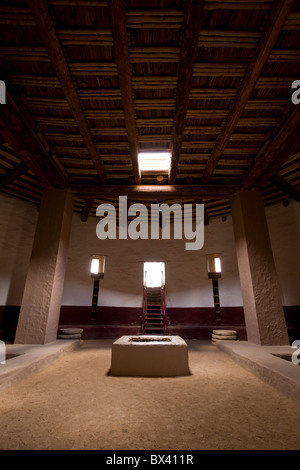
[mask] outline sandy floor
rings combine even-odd
[[[81,349],[68,353],[41,372],[34,374],[19,384],[0,394],[0,449],[45,449],[166,450],[231,449],[300,449],[300,405],[263,382],[237,364],[227,355],[206,342],[188,340],[191,376],[171,378],[141,378],[113,377],[109,375],[112,340],[84,341]]]

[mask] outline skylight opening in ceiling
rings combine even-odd
[[[141,173],[164,174],[169,174],[170,170],[171,156],[171,152],[142,152],[138,154],[138,160],[140,175]]]

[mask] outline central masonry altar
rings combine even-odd
[[[140,336],[123,336],[113,343],[112,347],[111,366],[111,375],[117,376],[169,377],[190,375],[188,360],[188,348],[186,343],[180,336],[167,336],[144,335]]]

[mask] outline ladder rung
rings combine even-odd
[[[157,330],[163,331],[164,328],[163,327],[159,328],[155,327],[147,327],[149,328],[145,327],[145,330],[149,330],[153,331],[154,330],[159,331]]]
[[[166,312],[162,310],[164,303],[164,291],[160,288],[145,288],[145,297],[146,303],[142,318],[142,329],[143,333],[147,332],[149,334],[165,334],[166,324]]]
[[[165,317],[164,316],[160,315],[149,315],[145,314],[144,318],[147,319],[161,320]]]
[[[157,325],[165,323],[162,321],[156,321],[156,322],[152,320],[149,320],[144,323],[149,325],[150,324]]]

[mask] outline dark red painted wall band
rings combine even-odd
[[[141,308],[127,307],[98,307],[97,320],[91,320],[91,306],[62,306],[60,316],[59,327],[84,327],[83,339],[117,338],[123,335],[132,334],[137,334],[140,323]],[[210,339],[212,330],[217,328],[234,329],[238,332],[239,339],[247,340],[243,307],[221,307],[221,321],[216,320],[214,314],[214,308],[199,308],[168,308],[167,312],[170,323],[169,328],[169,333],[187,338]],[[20,306],[0,306],[0,339],[6,341],[13,341],[19,314]],[[300,306],[288,306],[284,308],[290,340],[300,339]]]
[[[120,324],[139,324],[142,312],[142,308],[130,307],[98,307],[96,322],[91,319],[91,307],[69,306],[61,306],[60,323],[65,324],[71,323],[94,324],[109,324],[113,325]],[[167,314],[171,324],[202,324],[207,325],[215,322],[214,308],[190,308],[167,308]],[[221,320],[225,322],[236,324],[243,326],[245,325],[243,307],[221,307]]]

